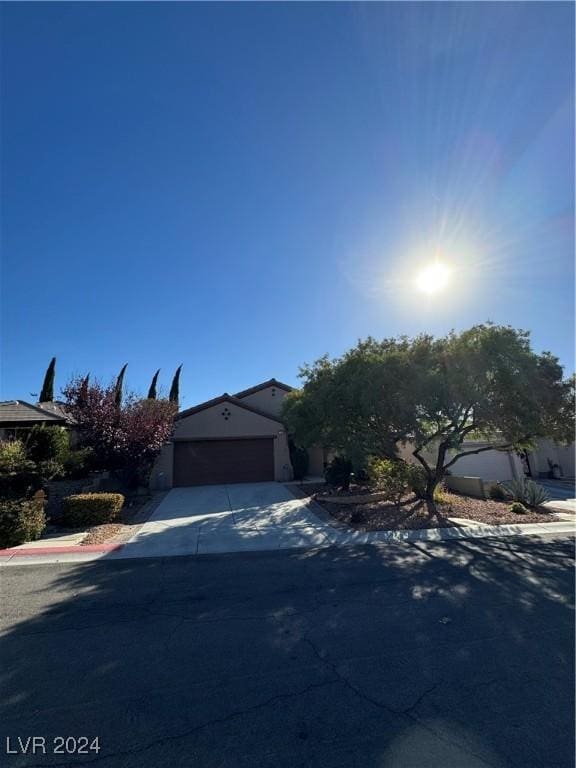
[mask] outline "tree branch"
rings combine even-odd
[[[432,472],[429,465],[427,463],[420,455],[421,448],[417,448],[412,454],[419,462],[423,467],[428,477],[432,477]]]
[[[512,449],[514,445],[510,444],[509,445],[497,446],[486,446],[478,449],[462,452],[458,454],[449,462],[444,467],[444,471],[453,465],[458,460],[463,457],[471,455],[475,455],[485,451],[494,450],[508,451]]]

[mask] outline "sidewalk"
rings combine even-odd
[[[209,552],[167,551],[156,555],[160,557],[181,556],[202,556],[206,554],[222,554],[234,552],[254,552],[333,547],[344,547],[395,542],[432,541],[453,541],[466,539],[495,538],[552,534],[576,534],[574,521],[560,521],[553,523],[541,523],[495,526],[480,524],[460,527],[417,530],[364,532],[347,531],[335,528],[326,531],[312,547],[296,542],[291,546],[271,546],[266,537],[250,539],[231,547],[229,540],[224,542],[222,548],[211,548]],[[100,559],[119,559],[139,557],[131,548],[131,542],[83,546],[59,543],[54,540],[46,547],[46,540],[33,542],[15,548],[0,550],[0,566],[32,564],[76,563],[89,562]]]

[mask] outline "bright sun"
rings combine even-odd
[[[433,262],[420,270],[416,278],[416,286],[419,291],[428,294],[435,294],[441,292],[449,284],[451,276],[451,271],[448,266],[440,262]]]

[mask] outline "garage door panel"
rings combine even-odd
[[[183,486],[242,482],[256,482],[274,480],[273,438],[249,438],[234,440],[215,440],[181,441],[175,443],[174,458],[174,486]]]

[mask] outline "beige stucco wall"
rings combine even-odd
[[[288,393],[287,391],[278,387],[271,386],[241,398],[242,401],[248,405],[280,418],[283,399]]]
[[[513,452],[504,452],[492,450],[464,457],[458,460],[450,469],[452,475],[463,477],[478,477],[486,481],[504,481],[522,477],[524,473],[519,457]],[[465,443],[462,450],[472,450],[486,444],[475,442],[473,443]]]
[[[569,478],[575,478],[575,444],[565,445],[561,445],[550,440],[540,440],[537,444],[535,450],[529,453],[529,462],[533,475],[537,478],[540,473],[547,475],[549,471],[548,458],[560,466],[564,477]]]
[[[450,469],[452,475],[460,477],[480,478],[486,481],[504,481],[523,476],[522,463],[513,451],[512,453],[490,450],[464,457],[458,460]],[[398,455],[406,461],[417,462],[412,455],[413,447],[408,443],[398,445]],[[473,450],[487,445],[487,443],[476,441],[468,441],[463,444],[461,451]],[[435,463],[436,449],[432,449],[423,451],[422,455],[428,463]]]
[[[474,477],[454,476],[452,475],[445,478],[445,483],[448,488],[456,491],[462,494],[481,498],[485,498],[484,482],[478,477]]]
[[[200,439],[222,439],[238,437],[273,437],[275,477],[277,481],[284,482],[292,479],[292,466],[290,460],[287,436],[283,425],[279,422],[254,413],[229,402],[224,402],[185,417],[176,422],[173,440]],[[172,487],[173,456],[173,447],[171,443],[162,451],[153,468],[150,486],[156,488],[166,482],[166,487]],[[223,415],[226,411],[229,415],[227,420]]]
[[[247,410],[229,402],[224,402],[193,414],[176,421],[173,439],[191,438],[219,438],[249,436],[272,436],[277,434],[279,430],[284,431],[283,424]],[[223,412],[229,413],[228,419],[223,416]]]
[[[154,464],[151,474],[149,484],[150,488],[154,490],[164,490],[172,487],[173,477],[173,443],[167,443],[162,449]]]

